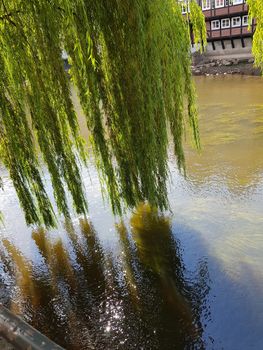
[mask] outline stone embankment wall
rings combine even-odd
[[[192,69],[193,75],[224,75],[229,74],[252,75],[257,76],[261,75],[260,69],[254,67],[254,60],[250,55],[246,57],[230,56],[232,55],[226,56],[219,56],[215,57],[206,55],[194,54],[193,57],[193,64]]]

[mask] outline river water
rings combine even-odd
[[[263,151],[263,82],[261,78],[249,77],[197,77],[196,81],[200,114],[202,152],[198,153],[186,142],[187,176],[179,175],[174,158],[170,156],[171,183],[169,189],[171,212],[162,215],[143,204],[120,220],[112,216],[109,206],[101,198],[99,181],[93,166],[82,172],[89,199],[89,221],[74,218],[71,223],[62,221],[58,229],[48,232],[27,228],[11,183],[5,170],[1,169],[5,191],[1,193],[0,208],[5,218],[5,226],[0,228],[0,301],[56,342],[68,349],[223,349],[236,350],[261,349],[263,338]],[[46,185],[51,191],[49,178]]]

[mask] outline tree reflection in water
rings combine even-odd
[[[65,226],[70,244],[61,239],[54,240],[43,228],[33,232],[32,237],[38,249],[41,262],[37,264],[30,261],[7,239],[2,239],[1,262],[3,281],[2,293],[7,299],[1,298],[14,312],[22,314],[24,318],[49,337],[67,349],[198,349],[204,348],[202,337],[201,312],[205,305],[205,295],[208,291],[208,276],[206,265],[201,266],[197,278],[186,281],[184,268],[180,254],[180,250],[173,237],[169,218],[159,214],[156,210],[142,203],[133,214],[129,225],[122,222],[116,225],[120,246],[120,255],[103,248],[91,223],[82,219],[78,228],[66,221]],[[8,289],[11,284],[14,288]]]

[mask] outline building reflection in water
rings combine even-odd
[[[205,306],[205,298],[208,291],[208,275],[206,265],[202,265],[197,276],[191,280],[186,280],[184,268],[180,254],[180,250],[172,235],[170,219],[146,205],[141,204],[133,214],[129,224],[121,222],[115,226],[119,241],[119,248],[114,252],[104,249],[91,223],[82,219],[77,227],[68,221],[65,225],[69,240],[55,239],[42,229],[33,232],[32,237],[38,249],[40,257],[37,264],[30,261],[7,239],[2,239],[0,252],[2,274],[2,286],[0,290],[1,300],[14,312],[22,315],[26,320],[53,340],[68,349],[182,349],[203,348],[201,316]]]

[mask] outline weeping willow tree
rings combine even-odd
[[[0,157],[9,172],[24,212],[27,224],[54,226],[56,222],[53,208],[45,189],[41,166],[44,161],[50,174],[57,208],[66,218],[70,216],[66,192],[71,194],[76,213],[84,215],[87,211],[87,202],[80,174],[80,164],[86,161],[87,154],[79,132],[79,126],[70,91],[71,83],[76,87],[92,140],[93,150],[103,186],[107,188],[107,193],[114,213],[121,213],[124,207],[133,207],[141,201],[146,201],[162,210],[168,207],[166,186],[168,173],[167,164],[168,133],[170,129],[179,168],[184,169],[184,154],[182,144],[185,122],[187,118],[191,126],[195,142],[199,146],[195,92],[191,77],[190,39],[188,17],[182,16],[180,3],[173,0],[0,0]],[[205,32],[200,8],[193,2],[190,15],[196,40],[205,40]],[[65,72],[61,55],[63,49],[68,53],[71,67],[69,75]]]
[[[255,57],[255,65],[263,69],[263,2],[260,0],[247,0],[247,3],[249,7],[249,15],[250,19],[255,18],[256,20],[256,29],[253,38],[253,46],[252,51]]]

